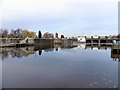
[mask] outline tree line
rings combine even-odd
[[[42,35],[41,31],[38,32],[38,35],[36,35],[36,33],[28,30],[24,30],[17,28],[19,29],[13,30],[12,29],[9,33],[7,29],[0,29],[0,38],[28,38],[26,37],[31,38],[55,38],[53,33],[51,33],[47,32]],[[61,35],[61,38],[64,38],[64,35]],[[58,33],[57,32],[57,34],[58,34]]]
[[[7,29],[0,29],[0,38],[27,38],[25,37],[34,38],[35,36],[35,32],[30,31],[26,30],[24,30],[17,28],[19,29],[14,30],[10,30],[12,31],[10,32],[9,33]]]

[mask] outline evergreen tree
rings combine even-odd
[[[61,38],[64,38],[64,35],[61,35]]]
[[[38,37],[41,38],[42,36],[41,31],[39,31],[39,33]]]

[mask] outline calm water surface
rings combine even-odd
[[[3,56],[3,63],[2,61],[3,67],[3,88],[117,88],[118,84],[118,61],[113,60],[111,57],[111,48],[107,48],[106,50],[97,50],[85,49],[80,46],[75,46],[77,47],[63,48],[58,47],[56,48],[52,48],[36,51],[35,52],[34,47],[24,48],[10,48],[3,50],[5,52],[2,52]]]

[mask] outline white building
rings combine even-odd
[[[99,38],[99,36],[95,35],[94,34],[93,38]]]
[[[85,36],[78,36],[77,40],[79,41],[77,42],[86,42]]]

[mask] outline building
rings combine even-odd
[[[94,34],[93,38],[99,38],[99,36],[95,35]]]
[[[83,42],[81,43],[86,42],[86,40],[85,36],[78,36],[77,40],[79,41],[77,42]]]

